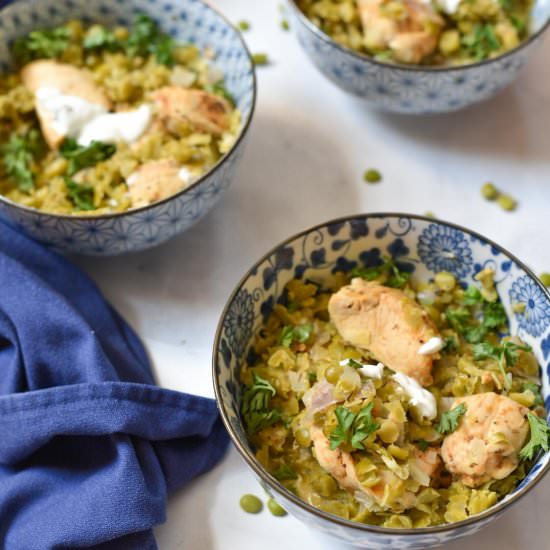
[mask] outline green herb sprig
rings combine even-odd
[[[40,134],[37,129],[32,129],[24,134],[12,134],[8,142],[0,147],[0,151],[3,156],[3,160],[4,168],[7,174],[16,184],[19,190],[26,193],[30,192],[35,187],[35,175],[33,167],[36,158],[41,154],[44,149],[44,144]]]
[[[381,426],[373,420],[372,415],[373,401],[356,414],[341,405],[334,410],[338,424],[329,437],[330,443],[330,448],[334,450],[344,444],[351,445],[352,448],[362,450],[364,449],[362,441]]]
[[[305,343],[310,337],[313,331],[313,324],[302,324],[304,325],[290,326],[291,325],[284,326],[280,334],[279,343],[285,347],[290,347],[291,344],[295,342],[301,343]]]
[[[92,141],[89,146],[82,146],[78,144],[76,140],[72,138],[68,138],[63,143],[60,149],[61,155],[69,161],[68,165],[67,174],[71,176],[83,169],[95,165],[100,162],[109,159],[116,151],[116,145],[105,143],[98,141]]]
[[[539,450],[548,451],[550,447],[550,428],[545,419],[539,417],[532,412],[528,412],[527,417],[530,428],[530,439],[526,445],[521,450],[519,454],[520,458],[524,460],[531,460]]]
[[[448,411],[443,413],[441,416],[440,422],[436,429],[439,433],[444,434],[448,434],[454,432],[458,427],[461,417],[466,413],[467,409],[466,405],[464,403],[460,403],[460,404]]]
[[[71,34],[67,27],[63,26],[48,30],[38,30],[30,32],[28,35],[18,38],[15,42],[13,46],[12,52],[18,64],[24,64],[37,59],[48,59],[60,57],[70,43]]]
[[[400,270],[393,259],[387,258],[383,264],[379,266],[367,267],[355,267],[350,272],[351,277],[359,277],[368,281],[372,281],[381,278],[383,285],[395,288],[403,288],[410,279],[410,273]]]
[[[271,400],[276,394],[276,390],[270,383],[255,373],[253,375],[253,384],[245,389],[241,410],[243,418],[246,424],[249,435],[252,435],[261,429],[276,423],[281,420],[281,416],[280,412],[270,407]]]

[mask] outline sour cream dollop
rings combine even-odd
[[[384,365],[380,362],[375,365],[369,364],[361,364],[362,366],[357,369],[359,373],[368,378],[381,379],[383,375]],[[340,366],[350,366],[350,359],[346,359],[340,362]]]
[[[417,408],[423,417],[431,420],[437,416],[437,406],[435,398],[429,391],[424,389],[416,380],[402,373],[398,372],[391,377],[399,384],[410,399],[411,405]]]
[[[432,337],[426,342],[418,349],[417,353],[421,355],[431,355],[438,352],[442,350],[445,345],[445,343],[443,339],[439,337]]]
[[[461,1],[462,0],[437,0],[437,2],[440,7],[444,12],[448,14],[452,14],[456,13],[456,12]]]
[[[56,88],[48,87],[40,87],[36,92],[36,99],[39,106],[50,114],[52,128],[61,136],[75,138],[80,145],[87,146],[93,141],[99,141],[109,143],[120,141],[131,143],[139,139],[150,124],[152,114],[150,106],[145,104],[134,110],[117,113],[110,113],[101,105],[95,104],[76,96],[64,94]]]

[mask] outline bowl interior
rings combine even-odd
[[[395,214],[372,214],[334,221],[307,231],[282,244],[261,260],[241,282],[230,299],[220,322],[214,352],[214,378],[220,409],[233,438],[249,463],[259,473],[263,469],[255,458],[246,437],[239,413],[241,395],[239,377],[240,368],[249,353],[253,338],[281,296],[286,283],[296,277],[322,282],[339,270],[347,271],[358,265],[379,265],[385,256],[393,258],[401,269],[411,272],[413,278],[426,281],[442,270],[451,272],[465,285],[475,283],[474,275],[485,267],[494,269],[497,290],[509,317],[511,333],[519,336],[531,346],[542,368],[543,394],[547,408],[550,408],[550,294],[518,260],[493,243],[478,235],[453,225],[425,218]],[[501,508],[549,467],[550,452],[540,457],[529,474],[515,490],[498,504],[479,516],[490,514]],[[268,483],[289,498],[297,501],[278,482],[263,471],[263,477]],[[527,305],[524,313],[514,313],[511,306],[518,301]],[[421,530],[428,532],[442,528],[432,527]],[[396,530],[377,528],[386,531]]]
[[[144,13],[155,19],[162,29],[179,42],[196,44],[202,50],[207,47],[212,49],[216,55],[214,65],[220,69],[226,78],[226,86],[234,97],[241,112],[244,124],[248,120],[252,112],[254,99],[254,69],[246,47],[239,32],[222,16],[215,10],[199,0],[106,0],[20,0],[2,9],[0,20],[0,74],[9,70],[11,58],[10,53],[11,44],[18,37],[40,28],[49,28],[62,24],[70,19],[79,19],[85,22],[129,26],[137,14]]]

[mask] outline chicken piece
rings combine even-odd
[[[379,511],[389,508],[384,505],[385,490],[386,486],[399,481],[393,473],[384,469],[379,470],[380,481],[372,487],[364,487],[358,479],[352,455],[338,448],[333,451],[330,447],[330,442],[319,426],[311,426],[310,431],[315,457],[321,467],[337,481],[341,488],[353,494],[357,500],[364,503],[370,511]],[[414,505],[416,500],[413,494],[406,491],[392,507],[393,511],[404,510]]]
[[[372,50],[385,50],[390,49],[397,61],[416,64],[421,62],[424,57],[435,51],[444,21],[429,3],[425,3],[418,0],[357,0],[360,15],[364,31],[364,40],[366,47]]]
[[[454,406],[464,403],[467,409],[456,430],[445,438],[442,447],[442,457],[448,471],[459,478],[468,487],[477,487],[491,480],[503,479],[516,469],[519,463],[519,452],[525,441],[529,430],[526,416],[528,409],[507,397],[490,392],[457,398]]]
[[[398,289],[389,288],[374,282],[368,282],[356,277],[349,285],[343,287],[331,297],[328,307],[331,319],[343,339],[355,346],[368,350],[383,364],[395,371],[401,372],[415,379],[425,387],[432,383],[431,371],[433,360],[439,357],[438,353],[423,355],[418,352],[419,348],[430,339],[438,336],[438,331],[430,317],[421,306]]]
[[[146,162],[142,165],[127,178],[126,182],[128,186],[129,194],[132,203],[132,207],[138,207],[145,206],[173,195],[186,187],[192,182],[193,176],[187,168],[181,166],[177,161],[170,159],[164,159]]]
[[[36,95],[39,90],[53,91],[67,96],[71,96],[98,107],[94,109],[82,109],[77,105],[65,107],[80,110],[82,116],[86,116],[83,111],[90,111],[90,115],[108,111],[112,107],[110,100],[102,91],[87,71],[74,66],[50,60],[37,60],[24,66],[21,71],[21,78],[24,85]],[[54,119],[51,111],[38,99],[35,107],[41,126],[42,132],[46,141],[51,149],[57,149],[66,136],[55,129]]]
[[[152,93],[151,97],[156,103],[159,117],[169,131],[177,134],[182,126],[189,125],[199,131],[219,136],[230,127],[229,115],[231,108],[229,103],[223,98],[205,91],[174,86],[167,86]]]

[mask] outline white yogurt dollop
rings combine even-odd
[[[437,0],[437,3],[439,6],[444,12],[448,14],[452,14],[456,13],[456,12],[461,1],[462,0]]]
[[[151,108],[144,104],[135,110],[117,113],[110,113],[102,114],[94,118],[83,126],[77,140],[80,145],[87,146],[93,141],[99,141],[107,143],[113,143],[119,141],[123,141],[127,143],[131,143],[137,140],[148,127],[151,119]]]
[[[445,345],[445,343],[443,339],[439,337],[432,337],[418,349],[417,353],[421,355],[431,355],[438,352],[442,350]]]
[[[47,87],[40,87],[36,92],[36,100],[39,107],[51,114],[51,124],[56,133],[62,136],[76,138],[79,134],[82,128],[96,117],[107,112],[103,106],[89,102],[79,97],[62,94],[57,88]]]
[[[39,106],[51,115],[51,124],[56,133],[65,137],[75,138],[80,145],[87,146],[93,141],[99,141],[109,143],[120,141],[131,143],[139,139],[150,124],[152,114],[150,106],[145,104],[134,110],[117,113],[110,113],[103,106],[89,102],[79,97],[63,94],[57,88],[43,87],[36,90],[36,99]]]
[[[357,369],[359,373],[368,378],[382,379],[384,367],[383,363],[377,363],[376,365],[368,364],[362,364],[361,368]],[[341,366],[351,366],[349,358],[339,362]]]
[[[422,416],[428,419],[434,419],[437,415],[437,406],[435,398],[430,392],[426,390],[414,379],[402,373],[398,372],[391,377],[403,388],[403,389],[410,399],[410,403],[418,409]]]

